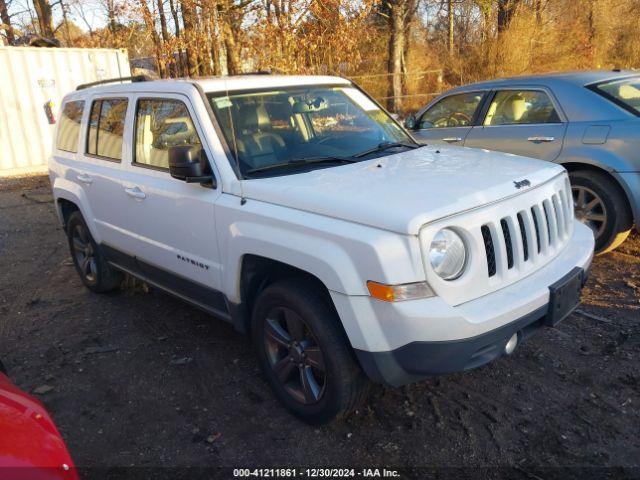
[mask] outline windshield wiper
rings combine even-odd
[[[391,148],[404,147],[414,149],[424,146],[417,143],[397,142],[384,142],[375,147],[353,155],[354,158],[359,158],[367,155],[372,153],[381,152]]]
[[[327,156],[325,157],[317,157],[293,159],[289,161],[277,163],[251,169],[245,172],[247,174],[257,173],[279,168],[287,168],[304,166],[310,164],[343,162],[344,163],[353,163],[357,161],[351,158],[332,156]]]

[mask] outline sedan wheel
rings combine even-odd
[[[612,178],[602,172],[581,170],[569,172],[570,178],[576,219],[589,226],[594,233],[596,253],[600,254],[608,252],[616,248],[627,238],[633,225],[633,218],[624,192]]]
[[[596,238],[600,237],[603,233],[607,222],[607,211],[603,200],[592,190],[584,186],[573,186],[572,191],[574,203],[575,215],[578,220],[592,229]]]

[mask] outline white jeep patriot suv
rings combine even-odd
[[[559,165],[482,150],[420,145],[369,96],[348,80],[334,77],[251,75],[203,80],[144,81],[138,77],[127,83],[82,86],[63,99],[50,171],[54,199],[78,273],[87,288],[101,293],[118,287],[123,271],[232,323],[238,330],[250,333],[267,380],[284,405],[307,422],[322,423],[353,410],[365,397],[371,380],[397,386],[433,375],[472,369],[511,352],[535,330],[561,321],[577,305],[594,247],[592,230],[575,220],[567,172]]]

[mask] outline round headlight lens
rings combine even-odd
[[[461,237],[451,229],[446,228],[439,231],[432,240],[429,250],[429,261],[434,271],[442,278],[446,280],[452,280],[459,277],[462,273],[465,265],[466,255],[466,249],[463,241]]]

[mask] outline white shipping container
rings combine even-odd
[[[45,169],[52,148],[55,125],[50,123],[47,114],[47,103],[52,102],[52,113],[57,122],[61,100],[65,94],[75,89],[80,84],[112,78],[130,77],[130,70],[127,51],[123,49],[93,49],[16,47],[0,46],[0,176]]]

